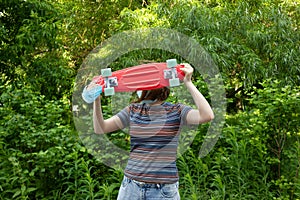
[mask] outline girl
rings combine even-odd
[[[197,109],[193,109],[190,107],[179,103],[175,104],[164,101],[168,98],[170,91],[167,87],[155,90],[143,91],[137,102],[131,104],[109,119],[104,119],[102,114],[101,105],[101,96],[97,97],[93,105],[93,116],[94,130],[96,134],[102,134],[111,132],[128,127],[130,136],[130,153],[128,162],[124,172],[124,178],[121,185],[118,196],[118,200],[158,200],[162,199],[175,200],[180,199],[178,188],[178,182],[179,178],[176,163],[176,154],[180,129],[182,125],[195,125],[211,121],[214,117],[213,112],[208,102],[191,81],[193,69],[190,65],[185,63],[181,70],[185,73],[184,82],[187,90],[191,95],[196,105]]]

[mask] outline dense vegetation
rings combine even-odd
[[[177,159],[181,177],[180,184],[181,199],[276,199],[281,200],[300,199],[300,129],[300,85],[300,2],[296,0],[167,0],[110,0],[106,1],[96,0],[0,0],[0,83],[0,199],[116,199],[122,176],[122,170],[111,168],[101,163],[86,149],[79,137],[73,121],[72,104],[72,94],[77,72],[89,52],[108,38],[122,31],[153,27],[166,28],[178,31],[194,39],[212,56],[222,75],[226,91],[227,107],[226,120],[217,144],[207,156],[200,158],[198,154],[208,126],[204,125],[198,128],[198,133],[187,151]],[[129,52],[115,61],[115,67],[120,68],[134,64],[140,60],[152,60],[163,61],[175,55],[158,49]],[[126,148],[128,142],[121,137],[128,137],[120,132],[109,136],[115,143]],[[209,99],[207,90],[202,81],[202,75],[195,73],[194,82]],[[110,110],[109,98],[104,98],[105,109]],[[104,115],[108,116],[112,113],[107,111]]]

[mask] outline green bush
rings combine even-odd
[[[204,199],[299,199],[299,186],[300,149],[299,116],[300,110],[299,106],[300,100],[299,86],[283,86],[280,82],[272,80],[267,80],[261,84],[261,87],[254,90],[249,99],[250,104],[246,111],[231,115],[226,116],[226,123],[221,136],[217,144],[209,155],[201,159],[197,157],[197,148],[204,138],[199,135],[193,143],[191,150],[181,157],[178,162],[181,175],[181,192],[184,199],[197,199],[200,195]]]
[[[62,101],[51,101],[35,92],[29,87],[24,87],[18,90],[9,86],[5,88],[1,86],[2,94],[0,98],[1,105],[0,108],[1,129],[0,127],[1,156],[1,195],[2,199],[26,199],[30,197],[41,198],[48,195],[61,184],[60,174],[64,169],[64,163],[68,161],[68,155],[80,148],[74,131],[71,126],[68,102]]]
[[[258,119],[253,124],[253,128],[255,128],[262,134],[268,137],[266,141],[269,156],[266,161],[271,165],[270,177],[277,190],[276,195],[282,198],[295,199],[299,198],[299,179],[300,157],[300,134],[299,130],[300,96],[300,87],[296,86],[284,85],[280,82],[275,80],[267,80],[262,85],[263,89],[256,89],[250,100],[254,115]],[[261,125],[262,121],[264,125]]]

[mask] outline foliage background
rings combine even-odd
[[[174,29],[196,39],[211,55],[221,71],[226,89],[227,107],[226,122],[220,138],[212,152],[204,158],[198,158],[198,151],[203,141],[207,125],[200,126],[196,137],[188,151],[177,160],[181,176],[180,189],[181,199],[300,199],[300,180],[299,176],[300,160],[299,100],[300,62],[300,33],[299,28],[300,8],[298,0],[177,0],[110,0],[106,1],[96,0],[0,0],[0,36],[1,40],[0,53],[0,162],[0,199],[116,199],[123,171],[111,169],[97,161],[81,143],[73,123],[71,103],[72,90],[76,74],[84,59],[92,49],[114,34],[127,30],[145,27],[160,27]],[[142,59],[163,61],[174,56],[169,53],[156,50],[144,50],[130,53],[115,62],[116,69],[132,65]],[[110,135],[110,139],[120,146],[129,145],[125,137],[117,133]],[[195,74],[194,81],[198,88],[209,98],[205,85],[200,74]],[[109,98],[103,103],[109,110]]]

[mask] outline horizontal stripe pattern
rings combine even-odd
[[[186,124],[186,114],[193,108],[180,104],[173,104],[166,102],[160,105],[150,106],[146,104],[131,104],[117,114],[125,127],[129,126],[129,131],[131,138],[130,156],[125,171],[125,175],[130,178],[138,181],[156,183],[174,183],[178,181],[178,171],[176,165],[176,160],[179,135],[181,125]]]

